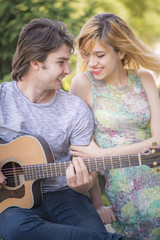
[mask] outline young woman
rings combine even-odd
[[[79,147],[71,146],[71,154],[75,156],[88,157],[96,157],[119,156],[123,155],[141,153],[147,148],[151,148],[153,144],[160,145],[160,103],[159,94],[153,76],[148,70],[158,73],[160,73],[160,58],[135,36],[134,32],[131,29],[121,18],[113,14],[106,13],[102,13],[91,18],[83,27],[77,40],[77,48],[79,55],[78,68],[81,72],[74,77],[71,84],[70,92],[82,98],[89,106],[93,111],[95,123],[94,139],[89,146],[84,147]],[[155,169],[152,169],[147,166],[136,166],[114,170],[106,171],[106,192],[113,209],[117,216],[117,221],[113,225],[115,231],[124,235],[141,239],[157,239],[160,234],[160,173],[155,173]],[[130,159],[130,166],[134,165],[134,160]]]

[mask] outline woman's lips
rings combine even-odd
[[[96,75],[96,74],[100,74],[101,73],[103,69],[92,69],[92,73]]]

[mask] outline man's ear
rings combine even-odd
[[[32,61],[30,62],[30,66],[36,71],[38,71],[40,68],[40,62],[37,60]]]

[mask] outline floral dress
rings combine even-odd
[[[124,87],[120,88],[111,85],[103,80],[96,80],[91,72],[86,73],[91,83],[93,99],[93,106],[92,110],[94,115],[95,123],[95,129],[94,133],[96,143],[103,148],[112,148],[118,146],[127,145],[141,141],[150,138],[150,108],[143,85],[139,76],[137,70],[127,70],[128,74],[128,82]],[[138,239],[149,240],[160,240],[160,173],[156,173],[155,170],[146,166],[137,166],[107,171],[105,172],[106,180],[106,193],[114,211],[117,216],[117,221],[111,225],[117,232],[130,237],[134,237]]]

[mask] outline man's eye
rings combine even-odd
[[[64,63],[64,61],[62,61],[58,62],[59,65],[63,65]]]

